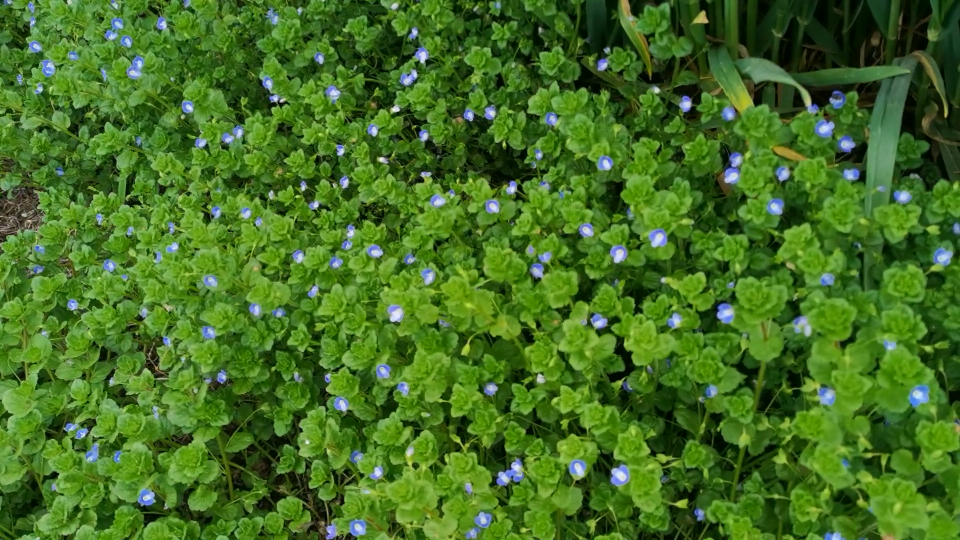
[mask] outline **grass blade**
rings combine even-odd
[[[803,73],[796,73],[790,74],[798,83],[810,87],[827,87],[857,84],[870,83],[909,73],[910,71],[901,67],[893,66],[874,66],[862,68],[841,68],[827,69]]]
[[[752,99],[745,86],[736,66],[725,47],[717,46],[710,49],[708,53],[709,66],[714,77],[734,107],[741,112],[754,105]]]
[[[590,41],[590,47],[593,53],[598,53],[603,47],[606,41],[607,33],[608,12],[605,0],[587,0],[585,5],[587,24],[588,37]]]
[[[881,84],[871,116],[869,127],[869,142],[866,155],[866,191],[864,203],[865,216],[870,218],[874,208],[888,203],[895,169],[895,162],[905,105],[911,81],[913,71],[918,62],[915,56],[895,59],[893,64],[907,69],[908,73],[884,80]],[[871,269],[874,259],[882,248],[882,244],[876,247],[870,246],[865,253],[863,271],[864,287],[867,291],[873,288]]]
[[[881,29],[886,29],[890,18],[890,0],[866,0],[870,11],[874,18],[877,24],[877,27]],[[887,31],[883,30],[885,37]]]
[[[635,27],[635,17],[632,16],[630,8],[629,0],[618,0],[618,11],[620,23],[630,40],[637,49],[646,68],[648,77],[652,77],[652,61],[647,40]]]
[[[936,62],[930,55],[923,51],[915,51],[910,55],[917,59],[923,67],[929,79],[940,96],[944,107],[944,117],[948,117],[949,106],[944,81],[939,68]]]
[[[764,59],[751,57],[739,60],[735,63],[736,66],[743,75],[757,83],[761,82],[770,81],[790,85],[796,88],[802,97],[805,107],[812,104],[811,97],[808,91],[784,70],[774,63]]]
[[[787,159],[795,161],[803,161],[809,159],[799,153],[793,150],[788,147],[776,145],[772,147],[772,151],[776,154]]]
[[[954,146],[941,146],[940,150],[943,157],[945,169],[949,179],[953,182],[960,180],[960,149]]]
[[[739,8],[740,0],[725,0],[724,11],[724,15],[726,26],[726,32],[725,39],[731,56],[735,58],[738,56],[738,48],[740,43],[739,34]]]

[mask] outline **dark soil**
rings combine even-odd
[[[33,189],[26,187],[19,187],[7,196],[0,195],[0,242],[5,241],[7,237],[15,234],[23,230],[36,230],[42,222],[42,215],[38,208],[39,201],[36,193]]]

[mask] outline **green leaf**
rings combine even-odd
[[[760,58],[754,58],[750,57],[736,61],[736,66],[743,75],[757,83],[761,82],[770,81],[794,86],[799,91],[805,106],[808,106],[812,104],[811,98],[809,92],[783,69],[779,66],[767,60]]]
[[[832,87],[867,83],[874,82],[910,73],[910,70],[900,67],[892,66],[876,66],[860,68],[841,68],[823,69],[810,72],[790,74],[797,83],[810,87]]]
[[[607,41],[608,32],[607,27],[610,17],[605,0],[586,0],[585,5],[588,35],[590,42],[590,47],[594,54],[599,53],[603,48]]]
[[[57,111],[53,113],[51,120],[52,124],[62,131],[68,129],[70,125],[70,120],[69,116],[61,111]]]
[[[202,484],[189,496],[188,505],[191,510],[195,512],[202,512],[207,510],[213,506],[217,500],[217,492],[206,484]]]
[[[754,105],[748,92],[727,49],[722,46],[714,46],[708,53],[710,71],[734,107],[741,112]]]
[[[629,39],[637,49],[646,68],[648,77],[652,76],[652,61],[647,40],[636,28],[636,19],[632,15],[629,0],[617,0],[619,19],[622,27]]]

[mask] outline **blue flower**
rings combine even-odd
[[[694,515],[696,519],[696,521],[701,522],[705,519],[705,511],[700,508],[695,508],[694,513]]]
[[[488,120],[493,120],[496,116],[496,110],[495,106],[492,105],[487,107],[484,110],[484,117]]]
[[[277,307],[279,308],[274,309],[272,313],[273,317],[279,318],[283,317],[285,315],[285,311],[283,308]]]
[[[820,284],[825,287],[832,286],[835,282],[835,278],[833,274],[829,273],[824,273],[820,278]]]
[[[538,161],[542,160],[543,156],[543,152],[538,148],[537,147],[534,151],[534,156],[537,161]]]
[[[429,138],[429,133],[425,130],[419,130],[418,135],[419,139],[423,142],[427,142]]]
[[[928,402],[929,402],[929,394],[930,390],[927,385],[918,385],[911,390],[909,396],[909,402],[913,407],[917,407]]]
[[[860,173],[859,169],[855,168],[848,168],[843,170],[843,176],[845,180],[850,181],[857,181],[860,177]]]
[[[590,321],[592,325],[595,329],[602,329],[606,327],[608,323],[608,319],[597,313],[596,313],[591,317]]]
[[[579,459],[575,459],[570,462],[568,466],[568,470],[571,475],[572,476],[577,479],[584,477],[586,473],[586,469],[587,465],[584,461]]]
[[[120,450],[118,450],[114,452],[113,457],[113,461],[116,463],[120,463],[120,461],[122,453]]]
[[[680,100],[679,105],[680,110],[684,113],[688,113],[692,109],[693,105],[692,99],[688,96],[683,95]]]
[[[202,335],[204,339],[214,339],[216,336],[215,329],[211,326],[203,326],[201,330],[202,331]]]
[[[279,21],[279,16],[271,7],[266,14],[267,19],[272,25],[276,26]]]
[[[74,51],[69,51],[67,56],[69,60],[74,61],[80,60],[79,59],[79,54]]]
[[[608,61],[606,58],[602,58],[597,61],[596,65],[596,69],[601,72],[605,71],[608,67]]]
[[[365,521],[361,519],[362,520],[351,520],[349,527],[350,533],[355,537],[357,537],[365,535],[367,530],[367,526]]]
[[[505,191],[509,195],[513,195],[517,192],[517,188],[518,186],[516,182],[517,181],[510,181],[507,186]]]
[[[345,148],[343,144],[340,144],[336,145],[336,152],[337,156],[343,156],[345,152]]]
[[[337,533],[337,529],[335,525],[326,525],[326,533],[325,540],[332,540],[336,537]]]
[[[305,256],[302,250],[297,250],[292,254],[292,258],[295,263],[299,264],[303,262]]]
[[[95,220],[96,220],[98,226],[103,224],[102,223],[103,219],[103,215],[99,213],[98,212],[95,216]]]
[[[884,339],[883,341],[883,345],[886,351],[891,351],[897,348],[897,343],[894,341],[892,341]]]
[[[682,322],[682,317],[678,312],[674,312],[667,321],[668,326],[671,328],[677,328]]]
[[[944,248],[939,248],[934,252],[933,259],[934,263],[938,264],[942,266],[948,266],[950,263],[952,258],[953,252],[948,250]]]
[[[552,258],[552,253],[548,251],[539,254],[537,258],[541,261],[539,262],[545,263],[549,262]]]
[[[85,459],[88,463],[92,463],[97,461],[99,457],[99,447],[98,443],[94,443],[89,451],[87,451],[85,455]]]
[[[743,162],[743,156],[739,152],[735,152],[729,155],[729,163],[731,167],[739,168]]]
[[[64,427],[64,431],[68,432],[68,433],[73,431],[77,429],[77,425],[73,423],[68,422]]]
[[[31,0],[29,3],[28,1],[27,7],[30,13],[33,14],[35,11],[35,5]]]
[[[44,89],[43,85],[41,83],[37,83],[36,87],[35,88],[34,93],[38,95],[42,93]]]
[[[387,310],[390,322],[394,323],[398,323],[402,321],[404,317],[404,312],[401,306],[395,304],[388,306]]]
[[[648,238],[651,244],[651,247],[658,248],[663,247],[667,245],[668,239],[666,232],[662,229],[659,228],[652,231],[648,234]]]
[[[894,192],[894,198],[897,203],[903,205],[908,204],[912,199],[912,195],[908,191],[904,190],[899,190]]]
[[[492,522],[492,518],[491,514],[480,511],[474,519],[474,523],[479,527],[483,529],[487,528]]]
[[[260,305],[256,303],[251,303],[248,309],[251,314],[255,317],[260,317],[261,315],[262,309]]]
[[[146,307],[142,307],[139,313],[140,317],[145,319],[148,315],[149,313],[147,308]]]
[[[468,108],[464,110],[463,116],[464,120],[471,122],[475,119],[475,113],[470,109]]]
[[[49,60],[43,60],[41,63],[41,71],[46,77],[50,77],[55,74],[56,69],[53,61]]]
[[[809,325],[808,320],[805,316],[799,316],[793,320],[793,325],[795,333],[802,333],[809,337],[812,332],[812,327]]]
[[[614,164],[613,160],[608,156],[603,155],[599,158],[597,162],[597,166],[598,170],[603,171],[607,171],[611,170]]]
[[[958,235],[960,235],[960,222],[955,222],[952,226],[952,230],[953,234]]]
[[[578,231],[583,238],[588,238],[594,236],[594,229],[591,223],[585,223],[578,226]]]
[[[510,484],[511,480],[511,476],[504,471],[497,472],[497,484],[501,486],[506,486]]]
[[[341,412],[346,412],[349,406],[349,402],[345,398],[341,397],[336,397],[334,400],[334,408]]]
[[[465,533],[465,539],[470,540],[474,540],[477,538],[480,531],[477,527],[474,527],[470,529]]]
[[[115,30],[120,30],[124,28],[124,24],[122,19],[120,18],[113,18],[111,21],[111,27]]]
[[[142,73],[137,67],[132,65],[127,68],[126,73],[130,79],[136,80],[141,77]]]
[[[31,41],[28,45],[28,50],[33,53],[37,53],[42,51],[42,48],[39,42],[35,41]]]
[[[218,281],[216,277],[212,275],[206,275],[201,279],[206,287],[214,288],[218,286]]]
[[[829,387],[822,387],[818,389],[818,396],[820,404],[826,406],[832,406],[835,402],[836,398],[836,394],[835,390]]]
[[[407,396],[409,393],[409,387],[408,383],[404,382],[400,382],[397,386],[397,390],[404,396]]]
[[[68,299],[67,306],[68,310],[72,311],[76,311],[79,307],[78,301],[74,299],[70,299],[69,301]]]
[[[132,47],[133,41],[131,37],[127,35],[124,35],[120,40],[120,44],[125,47],[129,48]]]
[[[32,270],[34,274],[38,274],[43,272],[44,268],[42,265],[35,265],[32,269]]]
[[[314,59],[317,64],[322,65],[324,64],[325,58],[324,54],[320,52],[316,52],[314,56]]]
[[[720,322],[724,324],[730,324],[734,320],[735,314],[734,308],[728,303],[723,303],[718,306],[717,313],[717,317]]]
[[[498,385],[492,382],[489,382],[484,385],[483,390],[486,395],[490,396],[494,396],[498,390]]]
[[[423,280],[424,285],[429,285],[433,283],[436,277],[436,273],[430,268],[426,268],[419,273]]]
[[[62,167],[56,167],[55,171],[58,176],[62,176],[64,175],[64,171]]]
[[[611,248],[609,253],[613,260],[613,264],[618,264],[622,262],[626,259],[628,255],[627,251],[625,247],[621,245],[616,245]]]
[[[190,101],[183,101],[181,105],[182,112],[186,114],[190,114],[194,112],[194,104]]]
[[[105,32],[104,36],[108,41],[112,41],[116,39],[118,35],[114,30],[110,29]]]
[[[352,248],[352,242],[349,240],[345,240],[341,245],[341,249],[346,250],[348,250]]]
[[[366,249],[366,253],[371,257],[376,258],[380,258],[383,254],[383,252],[379,245],[373,244]]]
[[[203,148],[207,145],[207,141],[205,138],[199,137],[195,139],[195,146],[198,148]]]
[[[325,92],[326,97],[332,102],[335,103],[341,97],[341,93],[337,87],[333,85],[329,85]]]
[[[775,175],[778,181],[783,182],[789,179],[791,175],[791,172],[789,168],[785,166],[781,166],[776,169]]]
[[[738,183],[740,176],[740,172],[737,168],[729,167],[724,172],[724,183],[731,185]]]
[[[308,208],[313,211],[317,210],[318,209],[320,205],[319,201],[315,200],[308,204]]]
[[[144,506],[148,506],[152,505],[155,501],[155,493],[148,488],[143,488],[140,492],[138,498],[138,503]]]
[[[551,127],[556,126],[558,120],[558,115],[554,112],[547,112],[544,118],[546,124]]]
[[[815,128],[815,133],[819,136],[823,138],[829,138],[833,136],[833,132],[835,125],[833,122],[825,120],[821,120],[816,123]]]
[[[375,137],[379,134],[379,129],[377,125],[370,123],[372,124],[369,124],[366,130],[367,134],[371,136]]]
[[[714,397],[718,395],[719,391],[717,386],[711,384],[706,387],[704,394],[705,398],[709,399]]]
[[[134,228],[131,226],[127,228],[126,232],[126,236],[130,237],[131,236],[132,236],[134,232]]]
[[[425,63],[429,57],[428,51],[425,48],[421,47],[415,51],[414,58],[422,64],[426,64]]]
[[[45,254],[45,249],[43,246],[39,245],[35,245],[33,249],[35,253],[40,254],[40,255]]]
[[[308,291],[307,294],[308,298],[314,298],[318,295],[319,291],[319,287],[317,285],[313,285]]]
[[[838,148],[840,152],[848,153],[852,151],[856,146],[853,140],[850,136],[845,135],[838,140]]]
[[[737,115],[736,110],[731,106],[727,106],[722,110],[721,115],[724,120],[729,122],[735,119]]]
[[[227,372],[225,370],[221,369],[216,375],[216,379],[219,384],[223,384],[227,382],[228,378]]]
[[[776,198],[770,200],[767,204],[766,209],[769,214],[776,216],[782,215],[783,211],[783,207],[784,203],[782,199]]]
[[[261,227],[263,223],[263,219],[261,217],[257,217],[254,222],[255,226],[257,227]]]
[[[75,439],[80,440],[86,437],[89,432],[89,429],[85,428],[81,428],[79,429],[78,429],[75,435]]]
[[[157,21],[156,26],[157,29],[162,31],[167,29],[167,23],[164,17],[160,16]]]
[[[273,82],[272,78],[268,76],[264,76],[262,80],[262,87],[269,91],[272,91],[273,87]]]
[[[484,205],[485,211],[489,214],[495,214],[499,213],[500,209],[500,205],[498,201],[491,199],[486,201]]]
[[[382,467],[380,466],[375,466],[372,472],[369,476],[369,478],[374,480],[378,480],[382,478],[384,472]]]
[[[349,178],[346,176],[344,176],[339,179],[339,184],[342,189],[347,189],[349,186]]]
[[[810,104],[806,109],[808,113],[813,114],[817,114],[819,111],[819,107],[815,104]]]
[[[542,279],[544,275],[544,268],[542,264],[536,263],[531,266],[529,272],[536,279]]]
[[[232,132],[233,136],[237,138],[241,138],[244,134],[244,128],[238,125],[233,128]]]
[[[103,269],[108,272],[112,272],[116,269],[116,265],[113,261],[108,259],[103,264]]]
[[[630,477],[629,470],[626,465],[621,465],[611,470],[611,484],[618,487],[625,485],[629,481]]]
[[[531,245],[528,245],[526,249],[526,253],[530,256],[534,256],[536,252],[535,248]]]
[[[844,94],[838,90],[834,90],[829,99],[830,103],[834,109],[840,109],[844,104],[846,99]]]
[[[169,337],[165,336],[163,336],[162,341],[165,347],[166,346],[171,346],[171,341]]]
[[[341,267],[344,261],[340,258],[335,256],[333,257],[332,257],[329,263],[330,268],[335,269],[337,269]]]
[[[248,219],[251,217],[252,213],[250,209],[251,208],[245,207],[241,209],[240,213],[240,217],[243,219]]]

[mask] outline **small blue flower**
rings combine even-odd
[[[271,7],[266,14],[267,19],[272,25],[276,26],[279,21],[279,16]]]
[[[337,269],[341,267],[344,261],[340,258],[335,256],[333,257],[332,257],[329,264],[330,268],[335,269]]]
[[[97,461],[99,457],[99,447],[98,443],[94,443],[89,451],[86,452],[85,457],[85,462],[92,463]]]
[[[537,147],[534,151],[534,156],[537,161],[538,161],[542,160],[543,156],[543,152],[538,148]]]
[[[345,148],[343,144],[340,144],[336,145],[336,152],[337,156],[343,156],[345,152]]]
[[[775,174],[778,181],[783,182],[789,179],[791,175],[791,172],[789,168],[785,166],[777,167]]]
[[[120,44],[125,47],[129,48],[132,47],[133,41],[131,37],[126,35],[124,35],[120,40]]]
[[[834,275],[830,273],[824,273],[820,278],[820,284],[826,287],[834,285],[835,281]]]
[[[737,114],[735,109],[731,106],[727,106],[722,110],[721,115],[723,119],[728,122],[732,121],[736,118]]]
[[[371,257],[376,258],[380,258],[383,254],[383,252],[379,245],[374,244],[370,246],[366,249],[366,253]]]
[[[483,390],[486,395],[490,396],[494,396],[498,390],[498,385],[492,382],[489,382],[484,385]]]
[[[55,74],[56,69],[53,61],[49,60],[43,60],[41,63],[41,71],[46,77],[50,77]]]
[[[793,325],[795,333],[802,333],[809,337],[812,332],[812,328],[809,324],[807,317],[803,316],[799,316],[793,320]]]
[[[538,260],[539,258],[540,262],[545,263],[549,262],[552,258],[552,253],[548,251],[547,252],[543,252],[538,255]]]
[[[629,470],[626,465],[621,465],[611,470],[611,477],[610,482],[615,486],[619,487],[625,485],[629,481],[630,477]]]
[[[349,525],[350,533],[355,537],[357,537],[365,535],[367,530],[367,526],[365,521],[361,519],[362,520],[352,520]]]
[[[674,312],[667,321],[668,327],[676,329],[682,322],[682,317],[678,312]]]
[[[69,422],[65,424],[64,429],[65,432],[69,433],[77,429],[78,425]]]
[[[680,110],[684,113],[688,113],[692,109],[693,105],[692,99],[688,96],[682,96],[680,100],[679,105]]]
[[[436,273],[430,268],[426,268],[420,272],[420,276],[422,277],[424,285],[429,285],[433,283],[436,277]]]
[[[743,162],[743,158],[742,154],[738,152],[735,152],[729,155],[729,165],[732,167],[739,168]]]
[[[628,255],[627,251],[625,247],[621,245],[616,245],[611,248],[609,253],[613,260],[613,264],[618,264],[622,262],[626,259]]]
[[[815,128],[815,133],[819,136],[823,138],[830,138],[833,136],[833,132],[835,125],[833,122],[825,120],[821,120],[816,123]]]
[[[548,126],[553,127],[557,125],[558,119],[558,115],[554,112],[547,112],[544,118],[545,122]]]
[[[285,310],[282,308],[277,307],[279,308],[274,309],[272,313],[273,317],[279,318],[283,317],[285,314]]]
[[[535,248],[531,245],[528,245],[526,249],[526,253],[530,256],[534,256],[536,252]]]
[[[613,160],[608,156],[603,155],[599,158],[597,162],[597,166],[598,170],[603,171],[607,171],[611,170],[614,164]]]
[[[152,505],[155,501],[155,493],[148,488],[143,488],[140,492],[138,498],[138,503],[144,506],[148,506]]]
[[[33,53],[37,53],[42,51],[42,47],[39,42],[35,41],[31,41],[28,45],[28,50]]]
[[[341,94],[340,90],[334,85],[329,85],[325,92],[326,97],[332,102],[335,103],[340,98]]]
[[[497,484],[501,486],[506,486],[510,484],[512,477],[504,471],[497,472]]]
[[[207,140],[203,138],[199,137],[195,139],[195,146],[200,149],[204,148],[207,144]]]
[[[126,236],[128,237],[132,236],[134,232],[134,228],[131,226],[127,228],[126,232]]]
[[[464,120],[471,122],[475,119],[475,113],[470,109],[468,108],[464,110],[463,116]]]
[[[860,177],[860,173],[859,169],[855,168],[849,168],[843,170],[843,176],[845,180],[850,181],[857,181]]]
[[[262,80],[262,87],[269,91],[272,91],[273,87],[273,82],[272,78],[268,76],[264,76]]]
[[[911,390],[909,396],[909,401],[912,406],[916,408],[923,404],[929,402],[930,394],[929,396],[930,390],[928,385],[918,385]]]
[[[390,366],[386,364],[380,364],[376,366],[375,372],[378,379],[384,379],[389,378],[392,370]]]
[[[75,439],[80,440],[81,440],[86,437],[86,436],[89,432],[89,429],[85,428],[81,428],[79,429],[78,429],[75,435]]]
[[[578,226],[578,231],[583,238],[589,238],[594,236],[594,229],[591,223],[585,223]]]
[[[216,336],[215,329],[211,326],[203,326],[201,330],[202,335],[204,339],[214,339]]]
[[[832,406],[835,402],[836,398],[836,394],[835,390],[829,387],[822,387],[818,389],[818,396],[820,404],[826,406]]]
[[[418,135],[419,139],[423,142],[427,142],[429,138],[429,133],[425,130],[419,130]]]
[[[108,272],[112,272],[116,269],[116,265],[113,261],[108,259],[103,264],[103,269]]]
[[[108,41],[112,41],[116,39],[118,35],[114,30],[110,29],[105,32],[104,36]]]
[[[384,473],[383,468],[380,466],[375,466],[372,472],[369,476],[370,479],[374,480],[378,480],[382,478]]]
[[[157,29],[162,31],[167,29],[167,23],[164,17],[160,16],[157,21],[156,26]]]
[[[717,313],[717,317],[720,322],[724,324],[730,324],[734,320],[735,314],[734,308],[728,303],[723,303],[718,306]]]
[[[651,247],[658,248],[666,246],[668,242],[668,238],[666,232],[662,229],[655,229],[648,234],[648,238],[650,242]]]
[[[299,264],[303,262],[305,256],[302,250],[297,250],[292,254],[292,258],[295,263]]]
[[[367,134],[371,136],[375,137],[379,134],[379,129],[377,125],[373,124],[369,124],[366,130]]]
[[[499,213],[500,209],[500,205],[498,201],[491,199],[486,201],[484,205],[485,211],[489,214],[495,214]]]
[[[404,312],[401,306],[395,304],[388,306],[387,310],[390,322],[394,323],[398,323],[402,321],[404,317]]]
[[[37,84],[35,88],[34,93],[38,95],[42,93],[44,89],[44,87],[41,83],[37,83]]]
[[[903,205],[908,204],[912,199],[912,195],[908,191],[904,190],[899,190],[894,192],[894,198],[897,203]]]
[[[118,450],[114,452],[113,457],[113,461],[116,463],[120,463],[120,461],[122,453],[120,450]]]
[[[415,51],[414,58],[422,64],[426,64],[425,63],[429,57],[428,51],[425,48],[421,47]]]
[[[948,250],[944,248],[939,248],[934,252],[933,259],[934,263],[938,264],[942,266],[948,266],[950,263],[954,252]]]
[[[218,281],[216,277],[212,275],[205,275],[202,280],[205,286],[212,288],[218,287]]]
[[[136,66],[131,65],[127,68],[126,73],[130,79],[136,80],[141,77],[142,73]]]
[[[183,101],[181,105],[182,112],[186,114],[190,114],[194,112],[194,104],[190,101]]]
[[[319,293],[319,288],[317,285],[313,285],[308,291],[307,294],[308,298],[315,298]]]
[[[243,219],[248,219],[251,217],[252,213],[250,208],[246,207],[245,207],[241,209],[240,213],[240,217]]]
[[[219,384],[224,384],[228,381],[228,376],[226,371],[221,369],[216,375],[216,379]]]
[[[783,207],[784,203],[782,199],[776,198],[770,200],[767,204],[766,209],[769,214],[776,216],[782,215],[783,211]]]
[[[113,18],[111,21],[111,27],[115,30],[120,30],[124,28],[124,24],[122,19],[120,18]]]
[[[724,182],[729,185],[732,185],[738,183],[740,176],[740,172],[737,168],[729,167],[724,172]]]
[[[897,343],[894,341],[892,341],[884,339],[883,341],[883,345],[885,349],[885,350],[890,351],[895,350],[897,347]]]
[[[147,308],[146,307],[142,307],[139,313],[140,317],[145,319],[148,315],[149,313]]]
[[[714,397],[718,395],[719,391],[717,386],[711,384],[706,387],[704,394],[705,398],[709,399]]]
[[[529,272],[536,279],[542,279],[544,275],[544,268],[542,264],[536,263],[531,266]]]
[[[412,27],[409,34],[408,35],[408,39],[412,40],[418,37],[419,33],[418,28],[416,27]]]
[[[35,11],[35,6],[34,2],[30,1],[29,3],[28,1],[27,7],[30,13],[33,14]]]
[[[232,133],[234,137],[239,139],[240,137],[241,139],[244,134],[244,128],[241,126],[237,125],[232,129]]]
[[[261,217],[257,217],[254,222],[255,226],[257,227],[261,227],[263,223],[263,219]]]
[[[334,408],[341,412],[346,412],[349,406],[349,402],[345,398],[341,397],[336,397],[334,400]]]
[[[341,249],[346,250],[348,250],[352,248],[352,242],[349,240],[345,240],[341,245]]]
[[[474,519],[474,523],[479,527],[483,529],[487,528],[492,522],[492,518],[491,514],[487,513],[481,511]]]
[[[464,536],[466,540],[475,540],[478,536],[480,529],[476,527],[473,527],[467,531]]]
[[[68,310],[72,311],[76,311],[79,307],[78,301],[74,299],[70,299],[69,301],[68,299],[67,306]]]
[[[171,341],[169,337],[165,336],[162,339],[164,346],[171,346]]]
[[[830,103],[834,109],[840,109],[844,104],[846,100],[845,95],[838,90],[834,90],[829,99]]]
[[[597,61],[596,65],[596,69],[601,72],[605,71],[608,67],[608,61],[606,58],[602,58]]]
[[[256,303],[251,303],[248,309],[251,314],[255,317],[260,317],[261,315],[262,309],[260,305]]]
[[[326,525],[326,533],[325,540],[332,540],[336,537],[337,533],[337,529],[335,525]]]
[[[400,382],[397,386],[397,390],[404,396],[408,396],[409,392],[409,387],[408,383],[404,382]]]
[[[317,64],[322,65],[324,64],[325,58],[324,54],[320,52],[316,52],[314,56],[314,59]]]
[[[568,470],[571,476],[577,479],[584,477],[586,473],[586,469],[587,465],[584,461],[579,459],[575,459],[570,462],[568,466]]]
[[[818,114],[819,110],[819,107],[815,104],[810,104],[806,109],[808,113],[813,114]]]
[[[702,522],[705,518],[705,511],[700,508],[695,508],[694,513],[697,522]]]
[[[484,110],[484,117],[488,120],[493,120],[496,116],[496,111],[497,113],[495,106],[492,105],[487,107]]]
[[[952,226],[952,230],[953,234],[958,235],[960,235],[960,222],[955,222]]]
[[[592,325],[595,329],[602,329],[606,327],[608,323],[608,319],[597,313],[596,313],[591,317],[590,321]]]
[[[35,245],[33,249],[35,253],[42,255],[45,254],[45,249],[43,246],[39,245]]]
[[[856,146],[853,140],[850,136],[845,135],[838,140],[838,148],[840,152],[848,153],[852,151]]]

